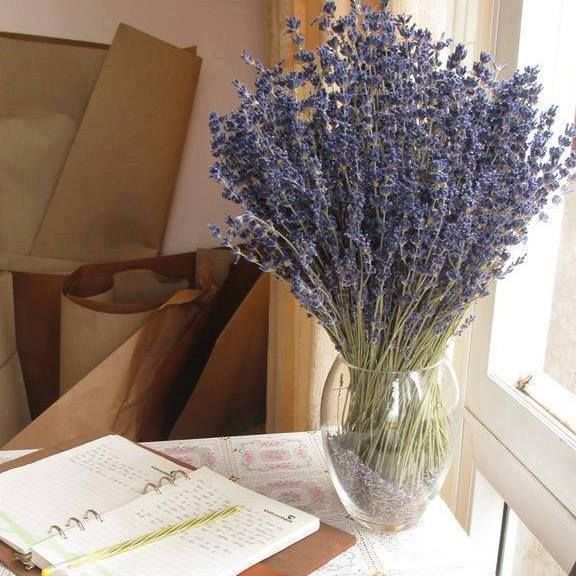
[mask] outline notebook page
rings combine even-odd
[[[65,540],[55,537],[33,548],[53,565],[130,539],[153,531],[163,526],[170,525],[233,505],[242,505],[243,509],[232,516],[100,562],[93,565],[67,571],[63,568],[58,574],[95,576],[110,573],[125,576],[153,576],[184,573],[195,576],[221,576],[234,575],[317,530],[320,521],[313,516],[245,489],[206,468],[202,468],[192,474],[188,480],[179,480],[175,486],[166,486],[160,495],[153,493],[105,515],[103,523],[93,524],[84,532],[76,531]]]
[[[28,551],[32,545],[48,537],[50,526],[56,524],[63,528],[71,516],[81,518],[87,509],[93,509],[101,514],[124,504],[140,496],[147,482],[156,482],[170,471],[177,469],[188,470],[119,436],[108,436],[19,468],[13,469],[0,474],[0,539],[19,551]]]

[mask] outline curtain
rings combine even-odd
[[[271,432],[308,430],[319,428],[319,409],[322,387],[336,354],[333,346],[325,331],[314,319],[310,318],[293,296],[285,282],[274,279],[271,286],[269,325],[268,384],[267,407],[267,430]]]
[[[430,29],[434,36],[439,36],[443,33],[452,34],[450,23],[451,24],[453,13],[453,6],[458,0],[392,0],[389,5],[391,9],[394,13],[401,14],[405,13],[412,15],[415,23],[420,26],[424,26]],[[462,0],[458,1],[462,4]]]
[[[271,287],[268,372],[267,432],[299,431],[318,428],[320,399],[323,384],[337,353],[325,331],[299,305],[284,282],[273,279]],[[444,32],[467,44],[472,56],[477,56],[480,49],[488,49],[493,0],[392,0],[388,6],[396,13],[408,13],[412,15],[416,24],[430,28],[434,36],[439,36]],[[292,60],[290,39],[285,32],[286,19],[290,16],[295,16],[302,22],[306,48],[313,49],[321,40],[321,33],[309,24],[321,11],[324,0],[268,0],[268,50],[269,64],[275,64],[281,59],[291,66]],[[349,0],[337,0],[338,12],[345,12],[349,6]],[[379,6],[379,0],[368,0],[373,7]]]
[[[299,431],[318,428],[319,423],[319,406],[322,387],[336,353],[330,340],[321,326],[307,314],[292,295],[286,283],[273,278],[271,285],[269,327],[268,381],[267,400],[267,432]],[[289,67],[292,63],[292,48],[289,37],[285,32],[286,19],[290,16],[295,16],[302,22],[306,48],[313,49],[321,40],[321,32],[309,23],[321,12],[323,0],[268,0],[268,58],[271,65],[283,59]],[[339,0],[339,10],[345,10],[348,0]]]

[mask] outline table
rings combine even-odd
[[[198,467],[207,466],[251,489],[317,515],[325,522],[354,534],[357,539],[357,545],[315,572],[313,576],[489,576],[489,570],[483,567],[469,539],[457,522],[444,502],[439,497],[433,501],[417,526],[399,533],[384,535],[375,535],[355,523],[346,513],[339,501],[330,481],[321,449],[321,439],[317,432],[249,436],[150,443],[150,447]],[[22,452],[0,452],[0,463],[24,454]],[[0,576],[13,575],[0,565]]]

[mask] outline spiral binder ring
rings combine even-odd
[[[92,509],[88,509],[85,513],[83,517],[83,518],[87,520],[91,517],[92,517],[98,521],[98,522],[102,523],[103,521],[100,515],[96,511]]]
[[[66,523],[66,527],[72,527],[73,523],[74,524],[81,530],[79,531],[85,531],[85,527],[83,522],[77,518],[75,517],[70,517]]]
[[[174,470],[169,473],[173,480],[175,480],[180,476],[182,476],[188,480],[190,475],[186,472],[182,470]]]
[[[149,482],[144,486],[143,494],[147,494],[151,489],[158,494],[163,494],[161,489],[166,483],[172,486],[176,486],[176,481],[180,476],[189,481],[190,475],[184,471],[179,469],[171,471],[161,478],[157,483]],[[35,568],[31,553],[24,554],[18,553],[14,553],[14,558],[24,565],[25,570],[31,570]],[[66,522],[65,527],[69,528],[75,525],[82,531],[86,530],[85,522],[76,517],[70,517]],[[103,524],[103,519],[97,511],[93,509],[89,509],[81,516],[85,520],[93,519]],[[64,539],[68,539],[66,531],[59,525],[54,524],[48,530],[48,534],[56,533]]]
[[[76,517],[70,517],[66,522],[65,527],[69,528],[75,525],[82,531],[86,531],[86,526],[81,520]],[[92,517],[102,524],[103,520],[99,514],[93,509],[89,509],[84,513],[83,518],[84,520],[88,520]],[[67,535],[65,530],[61,526],[57,525],[53,525],[49,528],[48,533],[51,534],[54,532],[58,533],[62,538],[67,539]],[[24,559],[20,560],[25,563]]]
[[[181,476],[189,480],[189,475],[185,472],[181,470],[173,470],[166,475],[161,478],[157,483],[150,482],[145,485],[143,492],[143,494],[146,494],[152,490],[153,490],[158,494],[162,494],[162,489],[163,485],[167,483],[174,487],[177,479]]]
[[[30,571],[36,567],[32,561],[32,553],[24,553],[14,552],[13,558],[23,564],[25,571]]]
[[[161,494],[161,490],[160,489],[156,484],[150,482],[146,484],[144,488],[143,493],[146,494],[152,489],[158,494]]]
[[[172,476],[166,476],[162,478],[161,478],[159,482],[158,483],[158,487],[161,488],[164,483],[167,482],[172,486],[175,486],[175,482]]]
[[[58,525],[53,525],[49,528],[48,533],[50,534],[54,531],[56,531],[62,538],[67,539],[67,536],[64,530]]]

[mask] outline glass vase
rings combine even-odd
[[[379,532],[403,530],[417,522],[431,499],[438,494],[450,465],[454,442],[455,418],[459,401],[458,385],[451,365],[446,359],[424,369],[406,372],[381,372],[348,365],[340,355],[334,362],[324,387],[321,406],[321,426],[324,450],[332,480],[343,505],[351,516],[366,527]]]

